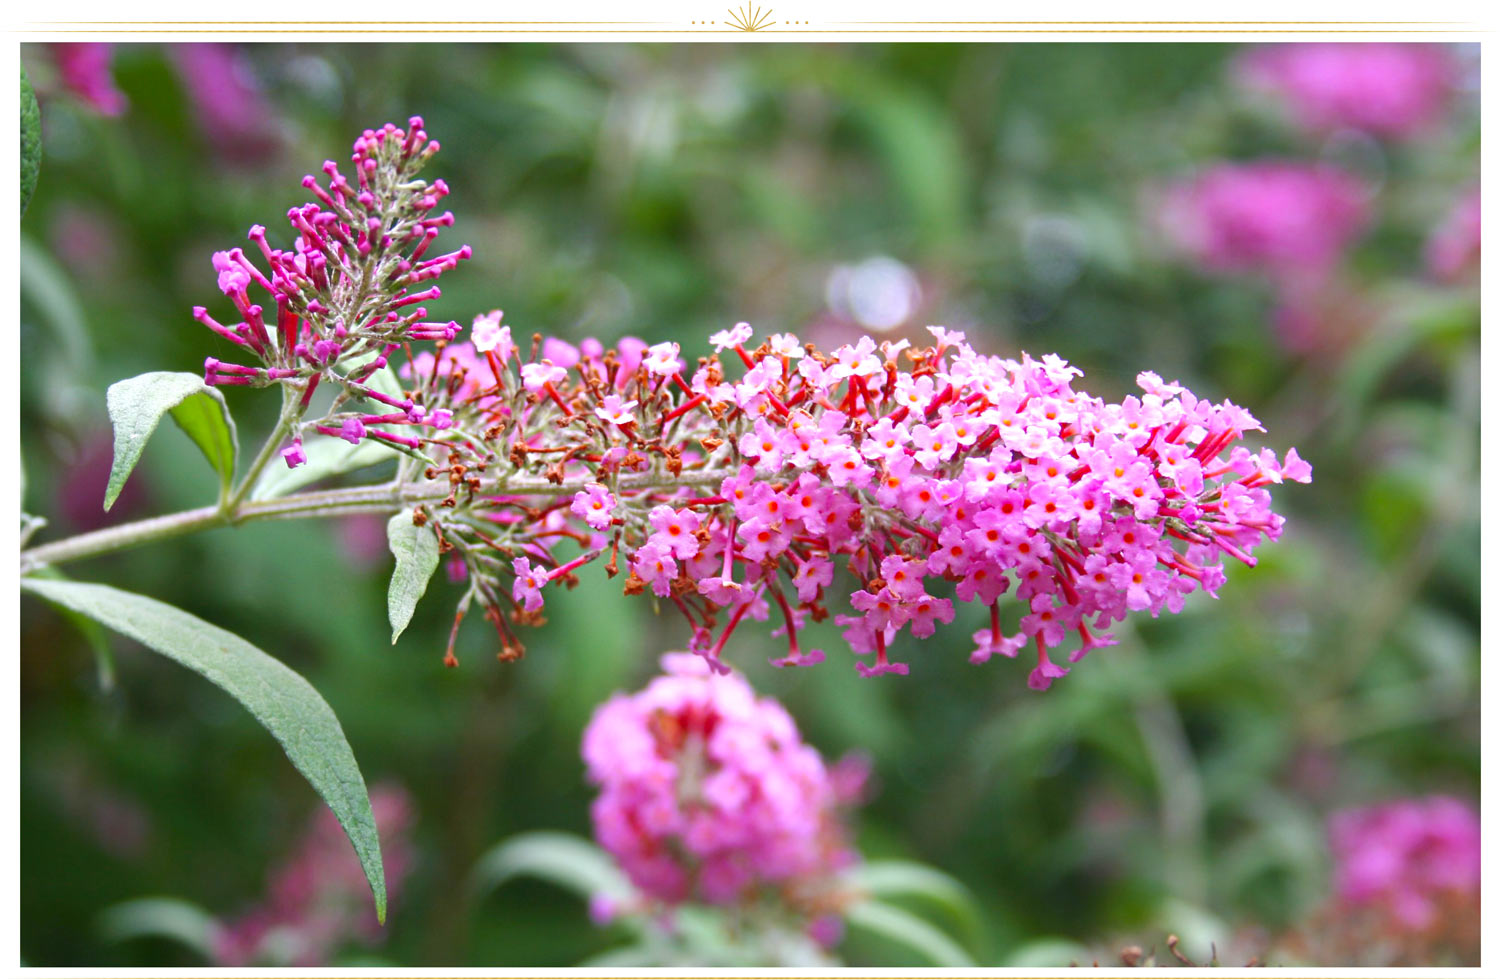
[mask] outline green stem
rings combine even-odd
[[[231,514],[215,505],[165,515],[87,533],[37,546],[20,553],[22,573],[43,565],[56,565],[122,550],[143,544],[254,520],[287,519],[397,510],[402,506],[401,486],[387,484],[382,486],[311,492],[273,500],[243,503]]]
[[[273,457],[286,433],[290,431],[300,413],[297,409],[297,400],[301,389],[291,384],[282,384],[281,388],[283,399],[282,411],[276,427],[263,445],[235,491],[221,502],[220,511],[227,516],[238,512],[246,497],[256,482],[264,468]]]
[[[91,532],[30,548],[20,554],[22,574],[45,565],[58,565],[192,533],[259,520],[299,519],[362,513],[391,513],[410,505],[437,502],[452,492],[447,484],[433,482],[411,483],[394,482],[372,486],[306,492],[270,500],[237,503],[232,510],[216,505],[165,515]],[[716,486],[731,473],[727,470],[689,472],[675,478],[664,474],[632,474],[620,479],[618,487],[631,490],[675,489],[687,486]],[[578,493],[588,481],[566,481],[558,485],[540,477],[513,477],[481,490],[480,495],[553,496]]]

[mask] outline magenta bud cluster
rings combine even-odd
[[[218,286],[241,320],[226,326],[200,306],[193,309],[194,318],[261,364],[244,366],[209,357],[203,369],[207,385],[256,387],[290,382],[302,386],[304,410],[320,381],[327,379],[354,396],[369,397],[371,388],[363,383],[405,342],[452,341],[461,329],[456,321],[430,321],[425,304],[442,296],[434,280],[473,254],[469,246],[429,258],[428,253],[443,228],[453,225],[452,212],[435,212],[450,190],[441,179],[427,184],[416,175],[440,146],[428,137],[418,116],[404,129],[391,124],[365,132],[354,142],[351,178],[333,161],[324,162],[321,179],[310,174],[301,182],[317,200],[291,209],[286,216],[295,236],[291,249],[272,248],[264,225],[254,225],[249,232],[255,258],[240,247],[213,254]],[[419,449],[422,438],[370,430],[370,435],[406,449]],[[340,418],[316,427],[348,438],[360,429]],[[384,424],[423,425],[421,417],[405,417]],[[284,454],[289,465],[298,465],[300,450]]]

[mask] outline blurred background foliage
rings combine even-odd
[[[1231,47],[1216,45],[260,45],[218,49],[216,60],[158,46],[117,45],[112,71],[129,106],[108,118],[62,91],[48,46],[22,46],[42,103],[45,159],[22,231],[21,408],[28,509],[50,519],[43,538],[98,526],[110,446],[103,394],[109,382],[147,370],[193,370],[225,345],[193,322],[188,309],[216,295],[208,257],[305,199],[298,180],[368,127],[420,113],[443,148],[435,166],[475,259],[447,278],[433,314],[462,321],[498,305],[520,333],[681,340],[686,354],[706,353],[706,335],[740,320],[833,346],[871,328],[916,338],[926,322],[964,329],[983,351],[1059,353],[1084,369],[1089,392],[1118,399],[1144,368],[1253,409],[1278,451],[1293,445],[1315,466],[1315,483],[1276,494],[1288,531],[1254,570],[1235,567],[1219,602],[1195,595],[1183,615],[1135,623],[1046,695],[1026,689],[1022,664],[968,665],[965,622],[910,651],[911,678],[862,681],[833,630],[813,631],[831,662],[805,671],[767,668],[778,641],[742,630],[729,653],[760,691],[782,699],[823,754],[868,753],[877,793],[859,822],[865,856],[922,860],[961,879],[982,908],[968,951],[982,964],[1069,962],[1085,943],[1182,934],[1196,957],[1251,924],[1276,933],[1308,915],[1329,891],[1324,816],[1336,807],[1437,790],[1476,800],[1479,781],[1478,280],[1437,284],[1424,271],[1423,242],[1478,175],[1478,52],[1452,51],[1466,81],[1438,129],[1409,144],[1306,135],[1230,83]],[[610,945],[574,895],[522,880],[475,902],[462,887],[476,859],[501,837],[544,828],[589,833],[578,738],[593,708],[614,690],[639,688],[682,625],[601,579],[554,598],[521,663],[500,665],[485,623],[465,623],[455,671],[440,665],[456,589],[438,579],[398,645],[387,642],[383,597],[390,564],[378,519],[226,529],[68,568],[174,603],[249,639],[307,676],[338,713],[369,781],[402,783],[413,799],[415,866],[377,950],[350,950],[341,963],[570,965]],[[106,943],[93,924],[108,905],[149,893],[180,896],[227,917],[253,904],[318,801],[248,714],[200,679],[117,639],[117,682],[103,685],[86,638],[29,598],[22,619],[21,949],[28,964],[193,964],[192,954],[164,942]],[[1150,217],[1152,189],[1220,160],[1270,156],[1331,161],[1356,170],[1372,188],[1375,222],[1344,263],[1339,341],[1294,355],[1279,345],[1265,282],[1201,274],[1166,250]],[[213,498],[212,478],[175,431],[153,442],[109,522],[198,505]],[[274,419],[274,397],[226,391],[247,446]],[[917,965],[904,952],[852,933],[838,953],[853,965]]]

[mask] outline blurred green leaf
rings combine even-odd
[[[853,78],[844,90],[857,119],[866,132],[928,246],[945,247],[958,238],[963,227],[966,176],[964,172],[962,146],[950,119],[913,90],[900,88],[876,77]]]
[[[379,920],[385,921],[386,897],[379,841],[364,780],[337,718],[322,697],[297,673],[243,639],[176,608],[147,597],[96,584],[40,580],[31,576],[22,580],[22,587],[57,605],[85,615],[204,676],[239,701],[281,744],[291,762],[330,806],[353,845],[371,887]]]
[[[1092,954],[1088,948],[1074,941],[1060,938],[1042,937],[1030,941],[1016,948],[1006,957],[1003,965],[1010,968],[1052,968],[1090,965]]]
[[[856,903],[847,909],[845,916],[849,926],[871,932],[915,951],[935,966],[949,968],[967,968],[975,966],[974,961],[955,941],[934,926],[906,910],[879,901],[867,899]]]
[[[850,874],[852,885],[878,899],[902,897],[923,899],[935,904],[949,914],[970,941],[978,940],[982,932],[981,918],[973,896],[961,882],[937,869],[920,863],[896,860],[877,860],[858,865]]]
[[[23,64],[20,68],[20,213],[24,217],[37,185],[42,154],[40,115],[38,103]]]
[[[106,909],[99,918],[99,929],[106,942],[119,943],[139,938],[164,938],[178,942],[211,962],[215,956],[215,936],[220,927],[214,917],[198,906],[182,900],[168,897],[147,897],[124,902]]]
[[[117,382],[108,389],[107,398],[109,415],[114,428],[114,457],[103,508],[110,509],[163,415],[168,413],[201,450],[220,476],[221,491],[226,493],[233,476],[237,447],[236,429],[222,395],[217,389],[207,386],[196,374],[158,371]]]
[[[20,237],[20,281],[23,297],[42,317],[53,330],[62,348],[61,354],[69,361],[70,368],[87,372],[92,368],[93,349],[83,308],[76,291],[67,275],[45,249],[27,235]]]
[[[388,545],[396,560],[388,591],[388,615],[392,630],[391,643],[395,643],[410,621],[417,605],[427,588],[429,580],[439,564],[439,544],[437,536],[430,526],[414,524],[414,511],[408,509],[390,517],[387,526]]]
[[[486,894],[517,875],[528,875],[548,881],[587,898],[595,894],[624,899],[633,893],[631,886],[609,855],[590,841],[562,832],[539,831],[516,836],[495,846],[478,860],[471,874],[471,890],[476,897]]]
[[[115,661],[105,631],[94,619],[65,606],[58,606],[59,612],[79,630],[95,655],[97,679],[102,691],[108,692],[113,690],[115,682]],[[36,576],[58,581],[71,581],[56,566],[45,566],[31,573]]]

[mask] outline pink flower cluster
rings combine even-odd
[[[357,858],[332,812],[322,807],[292,855],[273,871],[263,903],[220,928],[215,940],[215,965],[233,967],[250,965],[323,966],[334,952],[349,942],[373,944],[383,935],[369,899],[369,888]],[[373,787],[369,798],[378,829],[388,891],[393,903],[413,863],[408,837],[414,817],[407,793],[396,785]]]
[[[424,304],[442,295],[434,281],[473,253],[468,246],[447,254],[423,258],[443,228],[453,224],[452,212],[432,213],[449,191],[442,179],[429,184],[415,176],[439,148],[413,116],[406,131],[391,124],[366,132],[353,144],[353,182],[330,160],[322,168],[328,187],[309,174],[302,183],[318,200],[289,210],[287,217],[297,236],[290,251],[271,248],[263,225],[252,226],[249,234],[270,272],[269,277],[239,248],[213,254],[219,287],[243,321],[228,327],[220,323],[202,306],[192,310],[197,320],[267,366],[259,367],[228,363],[212,357],[205,361],[205,384],[221,386],[259,386],[294,383],[300,386],[303,410],[324,377],[351,395],[380,403],[391,411],[350,412],[311,426],[321,433],[357,443],[368,435],[400,448],[417,449],[423,440],[387,431],[391,426],[447,427],[446,415],[425,413],[410,399],[379,390],[370,379],[408,341],[450,340],[460,331],[457,322],[427,322]],[[304,461],[300,430],[282,456],[292,468]],[[252,288],[267,294],[261,303],[252,298]]]
[[[1340,901],[1348,906],[1372,908],[1387,916],[1396,929],[1419,931],[1434,925],[1442,901],[1449,898],[1477,904],[1480,884],[1480,824],[1478,815],[1468,804],[1450,797],[1433,797],[1399,800],[1371,807],[1340,812],[1331,818],[1329,827],[1331,844],[1336,866],[1335,888]]]
[[[695,901],[734,906],[774,894],[812,921],[837,911],[833,875],[858,857],[849,847],[839,811],[860,789],[834,777],[815,749],[803,743],[793,720],[776,701],[757,697],[740,675],[712,673],[701,659],[688,653],[663,656],[664,673],[635,695],[618,694],[598,709],[584,734],[582,750],[589,780],[601,788],[592,808],[595,836],[645,896],[667,904]]]
[[[1400,43],[1348,43],[1340,44],[1290,44],[1253,49],[1236,65],[1240,81],[1249,88],[1269,93],[1286,104],[1302,127],[1316,132],[1348,127],[1393,139],[1408,139],[1423,133],[1443,116],[1451,99],[1455,72],[1450,50],[1444,45]]]
[[[782,334],[750,351],[751,328],[744,323],[711,339],[748,369],[731,382],[717,357],[703,359],[689,381],[675,343],[620,352],[562,351],[568,369],[548,358],[526,360],[507,338],[482,354],[458,344],[414,369],[437,377],[435,394],[467,392],[454,417],[500,421],[481,459],[544,460],[548,481],[576,481],[577,490],[540,509],[522,496],[493,496],[488,516],[524,553],[512,560],[514,609],[523,618],[543,609],[546,587],[608,551],[628,561],[627,593],[648,590],[678,607],[693,629],[690,649],[721,671],[724,645],[741,622],[780,612],[789,650],[781,666],[817,663],[824,653],[802,650],[796,635],[809,619],[825,619],[837,569],[853,574],[848,612],[834,616],[854,652],[875,657],[861,674],[907,673],[888,651],[902,631],[924,639],[955,618],[954,600],[988,606],[991,625],[975,634],[974,662],[1036,646],[1030,685],[1041,690],[1068,671],[1048,656],[1077,634],[1070,661],[1113,641],[1105,629],[1131,612],[1180,611],[1188,594],[1220,587],[1224,554],[1253,566],[1256,543],[1281,533],[1267,488],[1286,479],[1307,482],[1311,468],[1291,449],[1285,459],[1232,445],[1260,423],[1231,403],[1211,404],[1147,371],[1139,376],[1143,394],[1112,404],[1073,389],[1079,371],[1054,355],[1016,360],[979,355],[958,333],[931,327],[936,346],[916,349],[864,339],[825,355]],[[1018,627],[1004,632],[999,599],[1011,589],[1022,607]],[[589,550],[565,563],[550,554],[557,541],[574,540]],[[670,471],[648,478],[654,456]]]
[[[1326,166],[1285,161],[1264,161],[1249,163],[1222,163],[1168,190],[1161,203],[1159,222],[1176,246],[1212,272],[1264,272],[1280,280],[1321,278],[1337,263],[1350,243],[1364,230],[1370,219],[1365,190],[1355,177]]]

